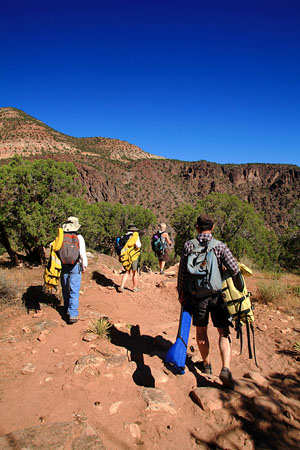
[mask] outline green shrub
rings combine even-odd
[[[94,334],[100,337],[101,338],[107,338],[109,334],[109,330],[112,326],[111,322],[110,321],[107,317],[102,317],[102,318],[90,322],[88,328],[84,331],[87,333]]]

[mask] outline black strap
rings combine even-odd
[[[176,339],[177,338],[179,338],[183,343],[186,348],[187,348],[187,343],[185,343],[181,335],[182,320],[183,310],[184,310],[182,305],[181,308],[180,316],[178,330]]]
[[[254,328],[252,323],[250,323],[250,327],[252,332],[253,344],[253,350],[255,362],[256,366],[259,367],[258,365],[256,356],[255,343]]]
[[[248,347],[249,359],[252,359],[253,358],[251,346],[250,333],[250,328],[248,319],[246,316],[246,325],[247,335]]]
[[[182,342],[187,349],[187,345],[184,341],[181,335],[178,336],[178,337]]]
[[[238,327],[236,325],[235,329],[237,333],[237,334],[236,338],[240,340],[240,354],[242,354],[243,342],[243,338],[242,327],[240,323]]]

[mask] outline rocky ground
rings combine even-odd
[[[52,297],[47,303],[41,293],[42,269],[18,269],[27,272],[24,284],[23,307],[6,308],[0,314],[1,377],[0,382],[0,449],[46,450],[151,449],[269,449],[300,448],[300,382],[299,359],[292,348],[299,338],[300,326],[299,317],[257,303],[255,307],[255,332],[256,350],[259,368],[248,357],[245,335],[242,355],[233,331],[233,358],[232,369],[236,382],[235,391],[228,391],[222,387],[218,377],[221,367],[215,329],[210,328],[213,375],[203,375],[195,364],[200,358],[192,328],[190,336],[186,371],[184,375],[176,375],[164,365],[165,351],[176,338],[180,308],[176,294],[176,267],[170,269],[163,277],[157,273],[142,273],[139,282],[140,292],[133,294],[130,282],[124,293],[117,293],[116,286],[120,283],[119,264],[114,260],[102,255],[90,257],[88,271],[84,273],[80,301],[80,319],[75,325],[66,325],[58,299]],[[98,338],[85,332],[90,323],[103,315],[109,317],[113,325],[110,340]],[[258,273],[246,281],[255,297]]]

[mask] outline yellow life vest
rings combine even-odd
[[[58,233],[56,238],[50,245],[50,254],[49,259],[44,271],[44,283],[43,288],[46,293],[51,293],[54,288],[56,291],[59,283],[62,266],[61,260],[59,258],[56,252],[61,248],[63,240],[64,234],[62,228],[58,228]]]
[[[222,292],[224,300],[231,318],[234,321],[239,320],[243,324],[254,321],[254,317],[251,304],[250,297],[250,292],[248,292],[244,278],[252,275],[252,270],[245,265],[239,262],[240,273],[241,272],[244,283],[244,288],[241,293],[235,286],[232,278],[229,274],[225,272],[225,280],[223,276]]]
[[[135,232],[133,234],[126,243],[121,252],[119,259],[125,270],[128,271],[131,269],[132,263],[138,259],[140,255],[141,249],[134,246],[138,238],[138,234],[139,233]]]
[[[252,275],[252,270],[245,265],[239,262],[240,271],[243,279],[244,287],[242,292],[238,290],[235,286],[232,278],[228,272],[223,275],[222,294],[230,316],[230,320],[235,322],[235,329],[237,333],[237,338],[240,339],[240,353],[242,352],[243,340],[242,325],[246,325],[248,345],[249,359],[253,358],[251,346],[250,331],[252,332],[253,348],[255,362],[257,367],[258,367],[256,356],[255,348],[254,327],[253,329],[254,316],[250,298],[251,293],[247,289],[244,277],[248,277]]]

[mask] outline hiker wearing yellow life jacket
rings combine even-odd
[[[134,224],[130,224],[127,229],[126,235],[130,236],[124,247],[121,251],[120,260],[125,270],[122,278],[120,287],[118,288],[118,292],[123,293],[125,289],[125,284],[130,274],[132,276],[133,292],[138,292],[138,270],[140,258],[141,250],[141,243],[140,238],[138,232],[138,228]]]
[[[62,291],[64,302],[65,311],[68,317],[68,324],[75,324],[78,320],[79,294],[81,284],[81,273],[85,271],[88,265],[85,242],[83,236],[77,232],[81,226],[77,217],[69,217],[67,221],[63,226],[64,237],[62,245],[57,253],[62,263],[61,280]]]
[[[231,389],[234,389],[234,383],[230,369],[232,350],[231,338],[229,329],[230,323],[227,308],[223,300],[221,291],[222,287],[221,270],[224,265],[236,281],[237,285],[240,281],[240,273],[238,264],[226,244],[213,238],[212,233],[214,226],[214,221],[211,216],[203,214],[199,216],[195,225],[198,233],[197,238],[186,242],[184,245],[179,267],[177,287],[180,303],[189,307],[193,317],[193,325],[196,326],[196,339],[199,350],[203,360],[196,364],[203,373],[212,374],[212,367],[209,352],[209,341],[207,331],[210,314],[214,327],[218,328],[219,338],[219,346],[222,362],[222,369],[219,376],[224,386]],[[201,286],[203,279],[199,279],[199,268],[193,272],[193,264],[202,253],[205,253],[205,259],[210,253],[210,261],[206,260],[198,265],[202,267],[209,266],[213,274],[207,274],[202,277],[209,279],[209,283],[205,287]],[[215,288],[213,289],[214,280],[211,280],[211,276],[215,278]]]

